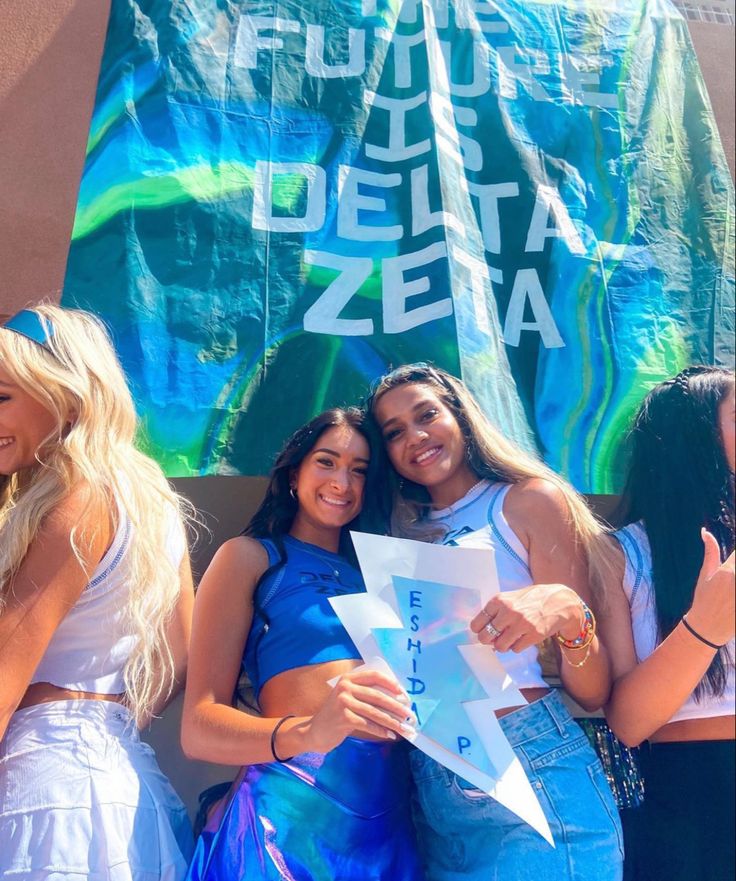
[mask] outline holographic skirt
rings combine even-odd
[[[199,838],[186,881],[423,881],[411,817],[408,745],[378,743],[349,738],[328,754],[305,753],[286,762],[251,765],[242,769],[223,804],[216,809]]]

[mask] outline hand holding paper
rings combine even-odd
[[[571,638],[578,635],[582,625],[581,601],[573,589],[561,584],[535,584],[528,587],[497,594],[489,600],[470,622],[470,628],[477,636],[479,641],[502,653],[509,651],[520,652],[539,644],[564,628],[572,627]],[[486,630],[489,620],[500,634],[496,636]]]
[[[348,736],[355,733],[382,738],[395,739],[398,734],[405,735],[413,729],[406,722],[408,716],[413,720],[403,689],[390,670],[366,665],[340,676],[324,704],[309,722],[305,738],[305,749],[324,753],[336,747]]]
[[[330,602],[365,660],[382,656],[410,696],[417,721],[417,736],[409,738],[416,746],[512,810],[552,843],[547,821],[522,768],[502,732],[493,711],[527,703],[512,682],[494,653],[478,643],[469,628],[470,621],[498,589],[493,553],[487,549],[459,549],[401,539],[353,533],[353,539],[368,592],[332,598]]]

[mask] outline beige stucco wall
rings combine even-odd
[[[62,286],[78,188],[83,167],[86,141],[109,10],[108,0],[0,0],[0,266],[3,274],[0,289],[0,315],[10,313],[26,303],[48,295],[57,299]]]
[[[736,48],[734,28],[722,25],[715,25],[692,21],[689,28],[717,122],[732,178],[736,178],[735,163],[735,117],[734,96],[735,92]]]
[[[262,478],[215,477],[179,479],[174,481],[177,490],[188,497],[200,513],[203,523],[199,530],[200,537],[194,546],[192,556],[195,578],[205,570],[215,549],[224,541],[240,532],[260,502],[266,483]],[[232,779],[237,769],[190,761],[185,758],[179,744],[179,730],[182,702],[180,697],[166,709],[162,718],[154,723],[146,737],[155,749],[162,769],[172,781],[193,815],[196,810],[198,793],[210,785]],[[238,590],[238,585],[232,585],[233,590]]]

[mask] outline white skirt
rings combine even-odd
[[[183,804],[159,768],[152,749],[141,741],[126,708],[109,701],[80,700],[41,704],[15,712],[0,746],[0,878],[6,881],[174,881],[184,878],[192,848],[191,827]]]

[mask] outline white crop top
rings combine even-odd
[[[119,694],[125,691],[123,672],[126,663],[135,645],[135,637],[125,633],[124,611],[127,604],[129,588],[129,552],[134,533],[132,524],[123,506],[119,504],[118,526],[111,544],[76,603],[61,621],[31,679],[31,683],[46,682],[65,689],[103,694]],[[177,570],[185,553],[185,536],[178,519],[172,510],[164,551]]]
[[[625,559],[625,569],[623,588],[630,607],[633,638],[637,658],[640,663],[654,652],[659,643],[652,578],[652,564],[650,544],[644,526],[640,523],[633,523],[613,533],[623,548]],[[732,663],[727,671],[727,683],[723,695],[717,697],[705,694],[698,703],[692,694],[669,721],[698,718],[708,718],[733,714],[735,697],[734,668]],[[734,639],[729,643],[730,655],[734,659]]]
[[[503,514],[503,503],[511,484],[493,483],[485,480],[472,488],[466,495],[451,506],[442,510],[432,512],[429,516],[432,521],[442,523],[448,531],[440,542],[447,545],[493,549],[501,592],[527,587],[534,583],[528,567],[528,555],[525,547],[509,526]],[[543,678],[536,647],[531,647],[519,653],[511,652],[498,653],[498,658],[518,688],[544,688],[548,686]]]

